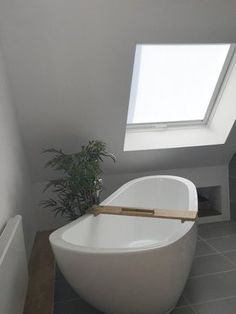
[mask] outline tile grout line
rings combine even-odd
[[[78,295],[78,297],[68,299],[60,301],[56,301],[55,304],[58,304],[70,302],[78,300],[82,300],[81,299]]]
[[[224,254],[227,253],[236,252],[236,249],[231,249],[233,250],[227,250],[220,252]]]
[[[197,241],[202,241],[210,247],[215,253],[205,255],[195,256],[194,258],[200,257],[203,256],[218,255],[222,256],[228,261],[229,261],[232,266],[236,266],[236,263],[235,263],[231,260],[224,254],[218,250],[213,246],[204,238],[202,236],[198,235],[199,240]],[[183,294],[183,295],[185,299],[188,303],[188,305],[195,314],[197,314],[195,310],[195,306],[198,305],[205,304],[218,301],[230,299],[236,297],[236,295],[231,296],[227,297],[214,299],[206,301],[207,302],[192,303],[189,301],[187,297]],[[218,272],[205,274],[205,275],[194,276],[189,278],[190,279],[191,279],[213,275],[223,273],[231,272],[236,270],[236,269],[232,269],[232,270]],[[226,236],[221,236],[223,237],[215,237],[218,238],[226,238]],[[231,252],[231,250],[229,250],[224,253],[228,252]],[[236,251],[236,250],[232,250],[232,251]]]
[[[197,255],[196,254],[194,258],[205,257],[219,254],[215,252],[211,252],[213,253],[203,254]]]
[[[188,278],[192,280],[192,279],[196,279],[204,277],[216,275],[230,272],[236,271],[236,268],[233,268],[233,269],[222,271],[220,271],[212,273],[208,273],[200,275],[198,275],[190,277]],[[236,265],[231,265],[234,266]]]
[[[198,235],[201,241],[205,240],[208,241],[206,240],[211,240],[223,238],[235,237],[236,239],[236,232],[231,234],[225,235],[211,237],[205,238],[201,237],[203,236]]]
[[[202,256],[216,255],[220,255],[227,259],[229,262],[229,260],[226,256],[222,254],[204,238],[198,234],[198,241],[201,241],[210,247],[213,251],[213,253],[205,255],[196,256],[193,258],[196,258]],[[192,304],[188,299],[184,293],[183,294],[183,295],[188,304],[187,306],[189,306],[193,312],[193,313],[197,314],[194,307],[195,304]],[[190,277],[188,278],[191,279],[207,276],[221,273],[223,272],[215,272],[217,273],[213,273],[202,275]],[[235,271],[235,269],[234,269],[227,271],[222,271],[224,272]],[[232,261],[230,261],[231,265],[236,266],[236,264],[232,263]],[[216,237],[219,238],[223,238],[221,237]],[[218,298],[217,300],[219,300]]]
[[[236,267],[236,263],[232,261],[229,257],[224,254],[224,252],[222,252],[221,255],[232,264],[232,265]]]
[[[184,300],[187,304],[185,304],[178,306],[176,304],[176,308],[180,308],[185,307],[190,305],[189,301],[188,300],[184,294],[182,292],[182,296]]]
[[[231,263],[231,265],[235,266],[236,268],[236,263],[234,262],[228,257],[224,254],[225,253],[218,250],[218,249],[211,245],[211,243],[210,243],[206,240],[205,239],[205,243],[208,245],[213,249],[219,254],[224,257],[227,261]]]
[[[195,312],[195,310],[192,305],[188,299],[184,294],[184,292],[182,295],[186,301],[187,303],[187,305],[185,305],[186,309],[188,307],[190,307],[194,314],[198,314]],[[184,306],[181,307],[179,307],[180,309],[184,307]]]
[[[192,304],[190,302],[189,306],[193,312],[194,314],[198,314],[197,313],[194,308]]]
[[[213,299],[211,299],[207,301],[203,302],[191,303],[191,305],[196,306],[206,304],[215,302],[220,301],[227,300],[231,299],[236,298],[236,295],[231,295],[231,296],[219,298]]]
[[[202,241],[206,243],[204,244],[206,244],[218,254],[222,255],[223,253],[224,252],[220,251],[216,248],[210,243],[206,240],[207,239],[202,238]]]
[[[198,254],[200,255],[195,254],[194,258],[205,256],[209,256],[214,255],[218,252],[214,249],[213,248],[213,252],[209,253]],[[198,234],[199,240],[198,238],[197,242],[202,242],[208,246],[210,246],[207,244],[209,243],[205,241],[203,237],[202,239]],[[211,245],[210,248],[212,249]]]
[[[218,250],[204,239],[200,237],[202,241],[210,247],[215,251],[215,254],[210,254],[213,255],[219,255],[223,257],[233,266],[236,267],[236,263],[235,263],[228,258],[228,257]],[[236,268],[233,268],[233,269],[222,271],[221,271],[210,273],[199,275],[189,277],[189,279],[201,278],[202,277],[210,276],[218,274],[231,272],[236,270]],[[195,258],[198,258],[196,255]]]
[[[202,241],[206,244],[212,249],[213,249],[214,252],[218,254],[219,254],[219,252],[215,247],[208,243],[206,239],[205,239],[200,236],[199,237],[201,240]]]

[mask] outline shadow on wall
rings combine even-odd
[[[231,218],[232,220],[236,220],[236,153],[235,153],[232,158],[229,164],[229,183],[230,201],[230,208]]]

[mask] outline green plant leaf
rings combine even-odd
[[[82,146],[80,152],[71,154],[66,154],[60,149],[50,148],[43,151],[43,153],[51,154],[52,158],[44,166],[64,173],[60,178],[50,180],[46,185],[43,191],[44,192],[51,188],[55,195],[55,199],[50,198],[50,199],[39,202],[45,208],[50,208],[57,215],[61,215],[69,220],[73,220],[85,214],[87,209],[99,203],[99,193],[103,187],[102,182],[100,179],[101,172],[100,164],[106,158],[111,158],[115,163],[116,159],[114,155],[106,151],[106,145],[103,141],[94,140],[89,142],[87,146]]]

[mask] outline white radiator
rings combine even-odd
[[[24,240],[22,224],[22,220],[21,216],[17,215],[9,220],[0,237],[0,314],[22,314],[27,290],[28,280],[28,274],[27,261]]]

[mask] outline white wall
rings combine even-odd
[[[23,217],[23,224],[25,236],[25,239],[28,255],[32,245],[34,233],[31,218],[32,213],[31,210],[31,185],[30,178],[23,147],[13,106],[12,106],[4,64],[2,55],[0,53],[0,165],[1,169],[0,184],[1,201],[0,212],[0,232],[4,227],[7,220],[11,217],[17,214],[21,214]]]
[[[31,167],[31,174],[34,182],[46,181],[51,174],[43,167],[47,157],[41,154],[42,149],[50,147],[60,147],[66,152],[74,152],[79,150],[81,145],[92,139],[99,139],[105,141],[110,149],[117,157],[119,161],[115,166],[108,162],[104,165],[106,173],[143,172],[155,169],[169,169],[185,167],[199,167],[226,164],[236,149],[236,140],[231,144],[156,150],[124,152],[123,149],[135,49],[136,43],[193,43],[236,42],[236,1],[228,0],[216,0],[200,1],[178,0],[140,1],[134,0],[120,1],[98,0],[61,1],[53,0],[31,1],[27,0],[9,1],[0,1],[0,34],[4,49],[8,73],[11,85],[11,93],[14,97],[20,124]]]
[[[109,150],[115,153],[118,159],[116,167],[111,163],[107,163],[106,172],[116,171],[116,175],[105,176],[106,195],[131,178],[157,172],[144,172],[156,169],[188,167],[206,167],[161,172],[182,175],[191,179],[198,185],[215,185],[222,184],[224,215],[216,219],[228,219],[228,191],[226,167],[209,167],[213,165],[226,164],[236,148],[236,124],[233,131],[235,135],[224,145],[213,145],[182,149],[123,152],[124,137],[135,47],[137,42],[152,43],[235,42],[236,36],[235,1],[179,1],[137,1],[133,0],[116,2],[84,0],[78,1],[21,1],[0,1],[0,34],[11,87],[11,94],[14,99],[31,166],[31,173],[35,182],[44,181],[51,175],[43,167],[46,157],[40,154],[43,148],[52,147],[59,147],[68,152],[77,151],[81,144],[86,144],[88,139],[100,139],[109,144]],[[0,60],[0,164],[2,168],[0,181],[1,195],[0,224],[1,230],[8,218],[18,212],[23,215],[27,246],[30,247],[33,232],[31,224],[30,205],[30,182],[21,142],[2,67],[2,60]],[[38,206],[38,201],[44,198],[41,191],[44,184],[36,182],[33,186],[34,213],[33,222],[37,230],[56,227],[61,221],[55,220],[48,211]]]
[[[47,199],[54,196],[50,191],[43,193],[44,187],[45,189],[46,182],[37,182],[32,185],[32,194],[33,202],[32,207],[34,212],[33,217],[33,222],[36,230],[52,230],[57,228],[65,224],[66,220],[60,216],[55,217],[54,213],[47,208],[43,208],[40,204],[41,200]]]
[[[209,222],[226,220],[230,220],[229,199],[228,170],[228,166],[216,166],[212,167],[190,168],[172,170],[135,173],[128,173],[108,175],[104,175],[104,190],[102,194],[102,199],[108,196],[120,186],[132,179],[143,176],[157,174],[165,174],[182,176],[189,179],[198,187],[217,186],[221,186],[222,214],[223,215],[201,218],[201,222]],[[39,206],[39,201],[45,199],[53,195],[50,193],[42,194],[42,190],[47,182],[33,183],[33,191],[34,205],[33,203],[35,223],[38,230],[51,229],[61,226],[67,222],[60,217],[55,218],[52,214],[49,209],[44,209]]]

